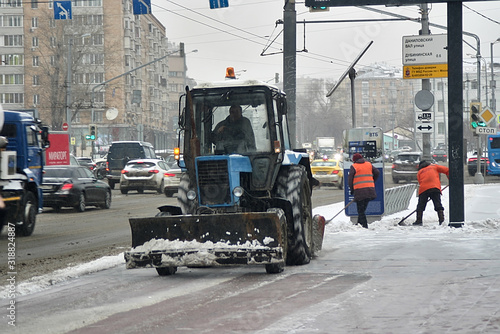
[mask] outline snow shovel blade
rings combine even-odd
[[[284,263],[283,250],[283,242],[286,242],[282,219],[275,213],[235,213],[233,214],[217,214],[139,218],[129,219],[132,235],[132,251],[124,253],[128,268],[146,267],[191,266],[214,266],[244,264],[269,264]]]

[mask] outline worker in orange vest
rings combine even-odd
[[[424,160],[419,163],[417,178],[419,185],[419,197],[416,212],[417,216],[416,221],[412,224],[415,226],[422,226],[423,222],[422,220],[426,205],[430,198],[433,202],[435,211],[437,212],[440,226],[444,221],[444,208],[441,202],[441,190],[440,173],[444,174],[449,178],[449,169],[448,167],[430,163]]]
[[[370,162],[364,160],[363,156],[359,153],[355,153],[352,158],[353,164],[351,165],[348,177],[348,182],[351,193],[354,197],[353,201],[355,201],[357,205],[358,217],[358,224],[365,228],[368,228],[368,224],[365,212],[369,202],[370,201],[376,199],[375,182],[380,174],[379,170],[373,166]]]

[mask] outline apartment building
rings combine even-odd
[[[152,15],[133,15],[132,0],[72,0],[72,20],[56,19],[52,1],[35,1],[10,0],[0,2],[0,88],[0,101],[6,109],[37,109],[40,119],[54,130],[62,130],[64,122],[69,124],[74,153],[87,152],[91,143],[85,139],[89,124],[97,124],[98,137],[95,142],[96,150],[118,140],[143,140],[151,142],[159,149],[167,149],[172,136],[172,116],[169,112],[169,57],[180,50],[169,50],[165,27]]]

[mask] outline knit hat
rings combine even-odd
[[[427,161],[424,160],[420,161],[418,168],[419,170],[426,167],[430,165],[431,164]]]
[[[355,153],[352,158],[353,162],[357,162],[356,161],[363,158],[363,156],[359,153]]]

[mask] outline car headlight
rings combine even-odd
[[[240,186],[238,186],[233,189],[233,194],[234,196],[239,198],[243,195],[244,191],[244,189]]]

